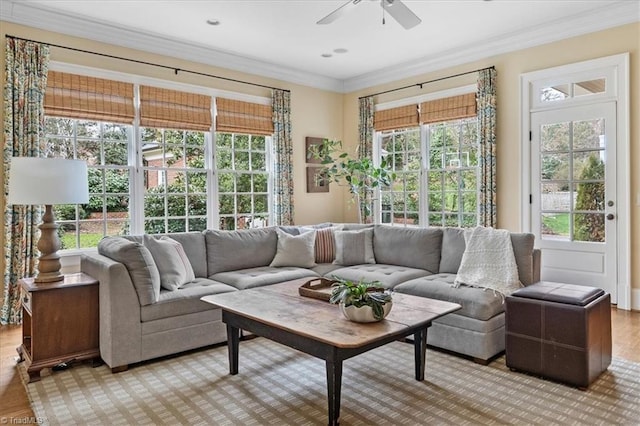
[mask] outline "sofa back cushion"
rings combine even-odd
[[[432,273],[438,273],[439,269],[442,241],[442,230],[438,228],[424,228],[396,227],[385,225],[377,225],[374,229],[374,237],[373,241],[375,258],[377,263],[402,266],[427,270]]]
[[[103,255],[123,264],[129,273],[131,279],[138,295],[140,305],[145,306],[154,303],[158,300],[160,292],[160,277],[158,269],[149,250],[143,244],[120,237],[105,237],[98,243],[98,252]]]
[[[463,228],[444,227],[443,232],[441,258],[439,268],[439,273],[448,273],[457,274],[465,248],[466,247]]]
[[[204,231],[206,245],[208,272],[208,276],[221,272],[264,266],[268,266],[272,261],[276,253],[277,243],[278,238],[274,227],[230,231],[218,230],[208,230]]]
[[[464,229],[460,228],[443,228],[443,232],[442,249],[440,265],[440,273],[448,273],[457,274],[465,248]],[[533,261],[534,235],[529,233],[510,233],[516,263],[518,267],[518,272],[521,283],[526,286],[532,284],[534,280]]]
[[[515,258],[518,268],[518,272],[521,283],[526,287],[534,282],[533,259],[534,242],[535,238],[533,234],[529,233],[510,233]]]

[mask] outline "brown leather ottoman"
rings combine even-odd
[[[573,385],[585,389],[610,365],[612,349],[611,336],[611,314],[610,295],[598,288],[542,281],[519,290],[506,297],[506,364],[509,368],[538,375]]]

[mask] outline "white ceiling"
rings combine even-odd
[[[640,20],[640,0],[404,0],[405,4],[423,20],[421,24],[409,30],[404,29],[388,15],[383,26],[380,0],[364,0],[330,25],[319,25],[315,22],[343,4],[347,0],[179,0],[3,0],[0,19],[64,33],[168,55],[336,91],[349,91],[487,57],[496,54]],[[205,22],[209,19],[219,20],[221,25],[211,26]],[[333,49],[347,49],[348,53],[335,53]],[[333,54],[330,58],[321,57],[323,53]]]

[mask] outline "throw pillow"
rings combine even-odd
[[[351,231],[335,231],[335,235],[336,257],[333,263],[345,266],[370,263],[376,263],[373,250],[373,228]]]
[[[130,241],[122,237],[113,237],[104,237],[98,244],[98,253],[112,259],[125,265],[138,295],[140,305],[143,306],[152,304],[158,300],[160,291],[160,280],[159,271],[149,250],[144,246],[138,242]]]
[[[316,263],[332,263],[335,259],[335,231],[342,228],[337,227],[330,227],[316,230],[315,249],[315,259]]]
[[[163,288],[171,291],[176,290],[185,284],[195,280],[195,275],[191,264],[185,253],[183,246],[177,241],[165,236],[158,239],[148,235],[144,235],[144,243],[151,253],[159,271],[160,275],[160,283]]]
[[[308,231],[298,235],[291,235],[286,232],[276,228],[278,239],[276,253],[270,265],[272,267],[279,267],[288,266],[308,268],[316,266],[315,260],[314,247],[316,234],[315,230]]]

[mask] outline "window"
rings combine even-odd
[[[201,231],[209,226],[230,229],[266,226],[271,222],[270,181],[271,136],[273,132],[271,105],[217,98],[212,96],[51,71],[45,97],[47,156],[87,160],[88,165],[90,200],[88,204],[56,206],[55,214],[61,225],[60,232],[63,249],[95,247],[103,236],[132,234]],[[219,111],[233,128],[220,129],[217,134],[213,132],[212,111],[216,109],[216,103],[220,103]],[[134,105],[135,93],[139,99],[139,106]]]
[[[262,227],[269,225],[269,178],[267,137],[230,133],[217,133],[216,138],[216,158],[218,174],[218,191],[219,229],[229,230]]]
[[[55,205],[55,213],[61,228],[61,237],[62,249],[94,247],[103,236],[128,234],[130,217],[129,208],[132,168],[128,165],[128,159],[131,134],[131,126],[110,123],[53,117],[47,117],[45,121],[46,157],[75,158],[87,161],[88,167],[90,200],[88,204],[80,205]]]
[[[478,189],[479,177],[477,122],[476,118],[471,118],[428,125],[425,129],[427,140],[426,148],[427,158],[427,183],[423,193],[426,197],[427,225],[432,226],[451,226],[470,227],[478,225]]]
[[[395,224],[416,225],[420,224],[419,215],[421,160],[421,151],[420,128],[395,131],[381,135],[381,154],[386,157],[396,175],[396,179],[390,187],[381,189],[381,200],[382,223]]]
[[[207,171],[205,167],[205,136],[204,132],[147,128],[141,128],[142,155],[144,176],[144,233],[165,233],[195,231],[201,231],[207,228]]]
[[[467,93],[460,95],[433,99],[421,103],[419,108],[415,104],[383,110],[376,112],[377,147],[381,156],[387,156],[397,177],[390,187],[380,189],[380,222],[385,224],[409,226],[450,226],[469,227],[478,225],[479,173],[479,143],[475,93]]]

